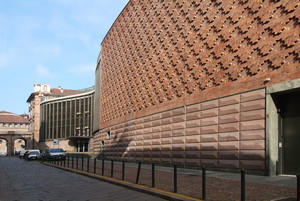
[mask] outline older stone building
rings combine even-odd
[[[29,104],[29,121],[30,125],[29,127],[29,131],[33,133],[33,137],[34,139],[33,144],[33,148],[39,148],[38,144],[40,139],[40,105],[42,100],[51,99],[56,97],[60,97],[82,93],[82,91],[76,90],[64,89],[60,87],[56,88],[50,88],[50,84],[34,84],[34,92],[30,94],[29,99],[28,97],[27,101]]]
[[[130,0],[116,20],[102,42],[96,72],[94,134],[94,151],[110,159],[120,159],[132,161],[141,161],[149,163],[176,164],[184,166],[206,166],[218,169],[233,169],[244,168],[255,173],[270,175],[278,173],[294,174],[299,171],[300,135],[299,131],[300,109],[299,103],[300,99],[299,36],[299,18],[300,8],[299,1],[213,1],[209,0],[197,1],[146,1]]]
[[[27,114],[17,115],[10,112],[4,111],[0,111],[0,155],[12,155],[23,149],[32,147],[32,133],[28,131],[29,127],[29,119]]]

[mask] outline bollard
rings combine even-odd
[[[66,165],[66,158],[64,158],[64,168]]]
[[[83,172],[84,166],[84,157],[82,157],[82,162],[81,160],[82,164],[81,162],[82,168],[81,168]]]
[[[300,199],[300,174],[298,174],[297,177],[297,201],[299,201]]]
[[[96,174],[96,160],[98,159],[94,158],[94,174]]]
[[[155,188],[155,165],[156,164],[152,163],[152,188]]]
[[[139,181],[140,170],[141,168],[141,162],[139,162],[137,175],[136,182],[137,185]]]
[[[245,175],[246,171],[243,169],[241,169],[241,201],[245,201]]]
[[[67,158],[67,166],[69,169],[69,155]]]
[[[177,166],[178,165],[174,164],[174,193],[177,193]]]
[[[79,160],[77,156],[76,159],[76,168],[78,171]]]
[[[122,161],[122,179],[124,182],[125,178],[125,161]]]
[[[205,200],[206,198],[206,168],[204,165],[202,168],[202,200]]]
[[[89,158],[87,158],[87,172],[89,172]]]
[[[111,178],[113,178],[113,171],[114,165],[114,161],[112,159],[111,164]]]
[[[102,159],[102,177],[104,174],[104,159]]]

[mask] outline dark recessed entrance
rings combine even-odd
[[[300,152],[300,90],[293,90],[295,91],[281,93],[273,95],[276,105],[278,109],[279,123],[279,161],[279,173],[288,174],[300,174],[300,162],[299,158]]]
[[[70,137],[67,139],[71,139],[75,146],[76,151],[79,152],[88,152],[89,150],[89,139],[91,138],[84,136],[77,136],[73,137]]]

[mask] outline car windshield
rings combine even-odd
[[[59,149],[50,149],[50,153],[64,152],[63,149],[57,148]]]
[[[40,153],[36,151],[35,151],[34,152],[30,152],[30,155],[36,155]]]

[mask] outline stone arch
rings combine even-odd
[[[2,137],[0,137],[0,155],[8,155],[8,140],[6,138]]]
[[[21,149],[26,149],[26,145],[28,144],[26,138],[22,137],[16,137],[15,139],[14,137],[13,146],[13,150],[14,148],[13,154],[16,155],[18,154]]]
[[[0,139],[6,140],[7,144],[7,154],[5,155],[14,155],[14,144],[15,140],[20,139],[24,140],[25,142],[25,149],[31,149],[32,147],[32,135],[24,134],[8,134],[4,135],[1,135]]]

